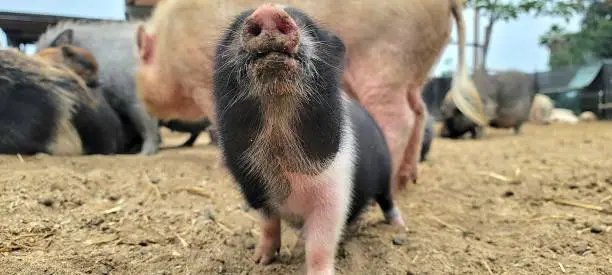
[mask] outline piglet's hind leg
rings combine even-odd
[[[391,197],[389,190],[387,189],[385,192],[377,196],[376,200],[380,207],[383,213],[385,218],[385,222],[394,226],[400,229],[405,229],[405,224],[400,211],[394,203]]]

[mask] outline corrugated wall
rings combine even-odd
[[[603,118],[608,119],[612,119],[612,61],[604,62],[602,73],[603,73],[603,82],[605,89],[602,102],[607,108],[603,109]]]

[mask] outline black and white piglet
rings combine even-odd
[[[389,151],[381,130],[369,114],[359,104],[345,96],[341,89],[345,54],[345,45],[339,37],[324,29],[305,13],[293,7],[276,5],[263,5],[239,14],[222,37],[215,56],[214,87],[217,115],[219,142],[226,164],[250,206],[261,211],[261,235],[254,255],[255,261],[265,264],[271,262],[281,245],[281,218],[303,231],[308,274],[334,274],[334,260],[337,246],[345,225],[355,220],[372,200],[376,200],[383,211],[387,221],[400,226],[404,225],[401,215],[391,199],[390,179],[391,167]]]

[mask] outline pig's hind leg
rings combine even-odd
[[[383,213],[386,223],[396,226],[396,227],[405,228],[405,224],[400,211],[397,207],[393,201],[391,194],[391,189],[389,183],[385,182],[379,186],[384,186],[380,193],[375,197],[376,201],[381,209]]]

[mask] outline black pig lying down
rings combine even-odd
[[[250,206],[261,211],[261,233],[254,256],[255,261],[265,264],[270,262],[280,248],[280,228],[282,219],[303,230],[308,274],[334,274],[334,259],[338,243],[345,226],[354,221],[373,199],[379,204],[387,221],[401,227],[405,224],[391,198],[390,179],[391,167],[389,151],[381,130],[367,111],[354,101],[347,98],[341,91],[341,76],[344,68],[345,46],[341,39],[320,26],[310,17],[296,8],[276,5],[263,5],[246,11],[236,17],[220,41],[215,55],[214,88],[217,114],[219,143],[226,164]]]

